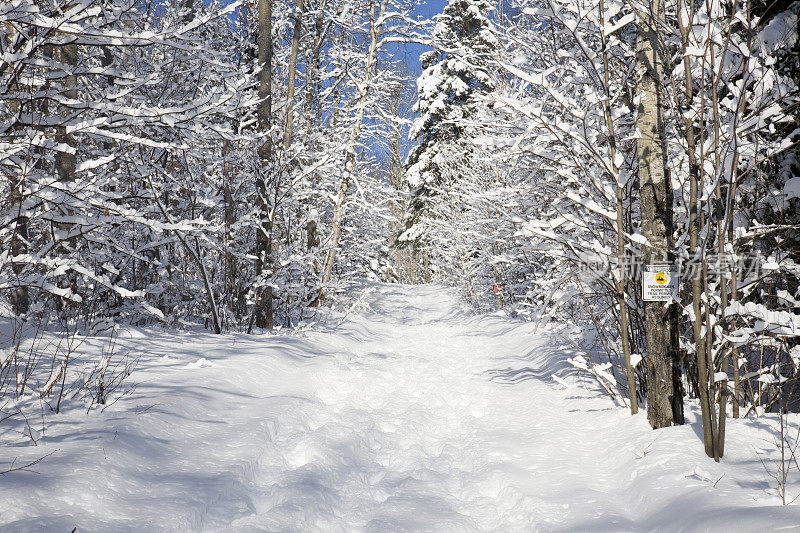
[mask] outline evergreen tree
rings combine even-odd
[[[425,225],[431,218],[431,200],[440,188],[448,186],[469,164],[470,149],[466,142],[471,120],[475,118],[481,104],[481,97],[487,95],[496,85],[489,68],[490,57],[497,45],[488,14],[495,10],[490,0],[451,0],[438,18],[433,33],[434,50],[421,54],[423,71],[417,81],[418,100],[413,109],[418,115],[410,131],[410,137],[420,143],[409,154],[405,179],[413,192],[404,231],[398,240],[418,244],[427,241]]]

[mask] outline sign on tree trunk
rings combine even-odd
[[[642,281],[642,297],[644,301],[662,301],[667,302],[678,298],[679,291],[679,286],[680,278],[679,269],[676,265],[670,264],[652,264],[643,266]]]

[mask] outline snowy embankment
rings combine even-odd
[[[781,507],[771,476],[778,456],[767,419],[730,422],[726,458],[717,465],[703,455],[699,423],[653,432],[643,413],[635,417],[594,390],[588,379],[568,373],[564,360],[573,354],[557,332],[538,333],[533,325],[492,316],[470,316],[442,288],[379,285],[367,298],[365,310],[338,325],[289,336],[215,335],[134,330],[120,336],[118,349],[141,355],[139,367],[130,378],[138,387],[105,410],[86,414],[77,409],[47,417],[46,431],[34,447],[11,432],[3,432],[2,460],[23,462],[53,452],[31,472],[23,471],[0,475],[0,525],[7,531],[195,531],[382,531],[769,530],[800,525],[800,507]],[[800,494],[800,471],[791,471],[788,493]],[[575,386],[566,388],[552,380],[555,372]]]

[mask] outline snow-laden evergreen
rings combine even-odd
[[[414,191],[406,230],[399,238],[403,243],[429,239],[427,225],[435,225],[437,217],[430,205],[435,195],[447,194],[447,190],[467,173],[480,172],[479,165],[467,140],[472,123],[476,122],[484,104],[481,100],[497,85],[495,77],[489,67],[493,53],[497,51],[497,42],[489,16],[494,7],[489,0],[451,0],[438,17],[432,32],[434,49],[423,54],[420,58],[423,70],[417,81],[417,101],[413,109],[418,114],[408,135],[419,142],[408,156],[405,180]]]

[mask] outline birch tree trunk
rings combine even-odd
[[[287,151],[291,144],[293,128],[295,85],[299,44],[302,31],[302,23],[305,5],[303,0],[297,0],[297,7],[290,54],[288,74],[287,101],[287,107],[286,118],[284,126],[283,145],[284,150]]]
[[[325,6],[327,2],[323,1],[318,5],[314,23],[314,36],[310,51],[309,66],[307,74],[307,79],[305,99],[305,119],[307,126],[310,132],[313,123],[319,124],[321,119],[320,110],[322,106],[317,105],[316,122],[311,114],[319,94],[321,56],[320,55],[321,49],[326,40],[326,35],[331,23],[325,24],[323,16]]]
[[[324,300],[325,292],[324,286],[330,282],[341,235],[344,205],[349,185],[356,164],[356,151],[363,123],[367,101],[375,70],[378,45],[379,38],[387,3],[383,0],[376,19],[375,13],[374,2],[369,3],[370,14],[369,39],[369,44],[365,66],[364,76],[358,88],[359,95],[356,105],[358,112],[355,122],[350,132],[346,150],[345,165],[342,179],[334,205],[334,210],[331,233],[328,250],[323,267],[322,283],[323,287],[320,292],[320,300]]]
[[[258,63],[260,68],[258,93],[260,102],[257,114],[259,130],[268,133],[264,143],[259,149],[260,167],[256,182],[257,205],[259,213],[259,226],[256,236],[256,274],[262,284],[271,271],[272,259],[272,240],[271,236],[272,222],[267,182],[266,178],[272,158],[272,148],[270,135],[272,104],[272,75],[271,71],[272,61],[272,0],[258,0]],[[267,329],[273,329],[273,295],[271,286],[265,285],[256,290],[254,316],[256,326]]]
[[[663,80],[663,67],[664,61],[661,24],[664,20],[664,0],[654,0],[646,11],[638,11],[637,64],[639,105],[636,126],[641,136],[637,141],[639,168],[642,232],[650,244],[643,249],[643,264],[672,260],[672,195],[666,165],[666,149],[664,125],[665,94]],[[677,347],[672,344],[672,314],[663,302],[645,302],[645,328],[647,351],[647,402],[648,420],[654,429],[683,423],[683,402],[677,358]]]
[[[304,117],[306,141],[311,154],[315,154],[318,149],[318,141],[314,139],[321,122],[321,105],[319,101],[320,80],[321,50],[325,42],[328,30],[331,26],[331,21],[325,23],[324,14],[327,0],[317,3],[314,18],[314,29],[313,38],[309,52],[308,65],[306,76],[306,89],[304,107]],[[306,199],[307,219],[305,228],[306,238],[306,250],[309,254],[313,254],[313,280],[317,279],[321,271],[322,266],[319,256],[316,252],[320,244],[319,225],[319,215],[315,205],[311,205],[311,199]],[[310,300],[308,306],[313,307],[319,304],[318,293],[309,285]],[[315,172],[312,179],[315,189],[319,183],[319,175]],[[316,113],[313,112],[316,104]]]

